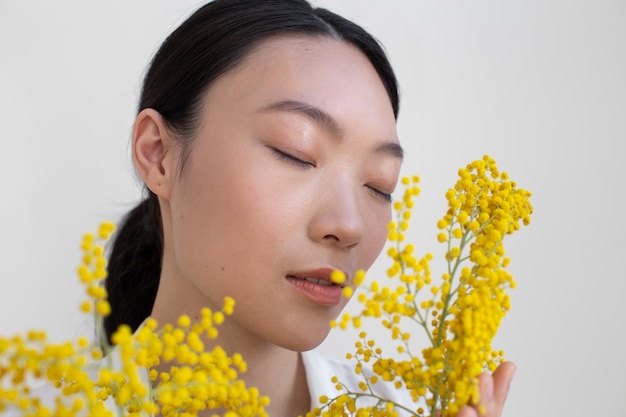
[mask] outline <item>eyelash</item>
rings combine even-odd
[[[269,147],[272,151],[278,158],[286,161],[290,163],[298,166],[307,168],[312,167],[316,167],[313,164],[302,160],[289,154],[272,147]],[[392,202],[392,198],[391,194],[386,193],[379,190],[373,187],[365,185],[366,187],[373,196],[377,198],[381,199],[385,202],[390,203]]]
[[[388,203],[392,203],[392,198],[391,194],[385,193],[377,189],[370,186],[366,186],[369,191],[376,197],[379,198]]]
[[[275,148],[271,147],[270,148],[277,157],[288,162],[298,166],[307,168],[311,167],[315,167],[315,165],[309,162],[304,161],[287,153],[281,151]]]

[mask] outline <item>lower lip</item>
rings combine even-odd
[[[341,302],[342,294],[342,288],[337,285],[321,285],[308,281],[292,277],[287,277],[287,280],[294,286],[296,290],[315,303],[326,306],[336,306]]]

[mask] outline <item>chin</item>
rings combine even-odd
[[[306,326],[302,326],[295,331],[291,332],[283,333],[283,339],[278,342],[277,344],[286,349],[293,351],[302,352],[311,350],[319,346],[327,337],[331,329],[329,324],[325,328],[315,329],[307,328]]]

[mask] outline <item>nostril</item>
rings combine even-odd
[[[329,234],[323,237],[325,238],[323,239],[328,240],[338,241],[340,240],[337,236],[332,234]]]

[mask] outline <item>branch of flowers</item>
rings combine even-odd
[[[371,393],[356,392],[348,389],[344,386],[346,392],[331,399],[323,406],[319,409],[329,408],[332,403],[340,398],[345,395],[352,397],[355,401],[361,398],[371,398],[377,400],[376,406],[383,404],[392,404],[394,408],[402,410],[412,415],[416,415],[416,411],[407,407],[390,400],[381,397],[375,394]]]
[[[457,274],[459,266],[466,260],[469,259],[469,256],[462,258],[459,257],[455,258],[454,266],[450,269],[451,259],[447,259],[450,289],[442,303],[444,304],[438,326],[439,330],[437,340],[437,347],[441,345],[445,323],[449,313],[450,304],[457,293],[462,283],[461,281],[457,286],[453,287],[453,283]],[[467,244],[471,242],[476,235],[468,230],[463,233],[459,245],[460,252],[462,254]],[[448,253],[450,253],[450,247],[453,227],[457,222],[452,222],[448,229],[449,234],[448,245]]]
[[[412,303],[414,311],[417,316],[409,316],[413,320],[422,327],[423,327],[430,340],[431,344],[434,343],[428,327],[426,317],[428,317],[429,309],[426,310],[424,316],[423,316],[417,304],[417,296],[420,290],[416,285],[413,293],[413,299]],[[400,225],[404,217],[405,210],[404,206],[403,209],[398,211],[396,215],[397,221],[397,228],[400,229]],[[399,256],[399,262],[401,270],[401,274],[406,274],[406,264],[400,255]],[[400,239],[395,241],[396,250],[398,254],[401,254],[403,251],[400,244]],[[411,286],[409,283],[405,283],[405,287],[408,293],[411,293]],[[400,233],[403,231],[399,230],[397,231]]]
[[[418,316],[419,316],[419,320],[414,317],[410,316],[410,319],[414,321],[425,330],[425,332],[428,337],[431,344],[433,346],[435,342],[432,336],[431,331],[429,328],[428,322],[424,319],[423,319],[419,309],[414,301],[415,310]],[[428,314],[430,310],[430,306],[429,308],[427,308],[425,312],[425,316],[428,317]]]
[[[435,387],[432,385],[423,383],[423,382],[413,380],[413,381],[410,382],[416,386],[421,387],[425,389],[429,392],[431,392],[431,393],[435,391]],[[403,380],[403,385],[404,383],[406,387],[406,380],[405,382],[404,378],[401,377],[399,378]],[[400,377],[396,374],[395,373],[396,377]]]
[[[459,244],[459,256],[455,258],[456,260],[452,269],[450,267],[451,263],[451,259],[447,259],[448,273],[453,277],[456,275],[458,268],[464,260],[468,259],[469,255],[464,258],[460,258],[460,254],[462,254],[466,247],[477,235],[468,230],[462,234]],[[452,237],[452,232],[453,226],[458,223],[455,222],[450,225],[449,230],[449,237]],[[448,249],[447,253],[450,253],[451,249],[450,247],[452,239],[448,238]]]
[[[424,314],[423,316],[417,303],[417,297],[419,290],[416,285],[415,291],[413,293],[413,300],[410,302],[413,308],[414,314],[409,316],[408,317],[415,322],[425,329],[425,330],[429,335],[429,331],[426,319],[430,310],[430,307],[425,310]],[[429,337],[431,342],[432,344],[432,338]]]
[[[423,328],[430,341],[431,345],[434,343],[434,339],[432,337],[427,320],[426,319],[429,315],[430,311],[430,307],[426,308],[423,315],[422,314],[420,306],[418,304],[418,297],[419,289],[416,285],[413,294],[413,299],[411,303],[415,314],[408,316],[409,318]],[[401,265],[404,265],[404,262],[400,261]]]
[[[487,256],[493,254],[497,249],[497,248],[501,246],[504,239],[504,236],[502,236],[502,238],[495,242],[493,248],[492,248],[484,253],[487,255]],[[510,221],[509,221],[507,228],[514,222]]]
[[[361,370],[361,375],[363,375],[364,379],[364,383],[369,391],[369,392],[373,394],[373,390],[370,383],[370,380],[367,375],[363,374]],[[355,355],[357,360],[357,362],[359,369],[363,370],[363,363],[364,361],[362,360],[360,355]],[[362,339],[365,344],[365,346],[367,346],[367,342],[364,337],[363,339]]]
[[[414,313],[413,315],[406,316],[423,328],[428,336],[431,344],[434,342],[431,335],[426,318],[427,318],[430,311],[430,307],[426,309],[423,316],[417,302],[417,296],[419,293],[419,289],[416,285],[413,294],[413,299],[411,303]],[[403,273],[404,273],[405,264],[402,260],[400,263]],[[405,283],[408,293],[411,289],[411,284]]]
[[[413,354],[411,350],[411,346],[409,344],[409,339],[402,339],[402,342],[404,346],[403,351],[398,353],[403,353],[407,354],[413,361],[414,357]],[[411,317],[410,315],[409,318],[413,319],[412,315]]]
[[[448,350],[444,357],[443,364],[443,368],[445,370],[441,372],[441,376],[438,380],[438,385],[436,390],[430,390],[433,394],[433,404],[430,410],[430,417],[440,415],[440,410],[447,410],[452,395],[454,394],[450,392],[445,393],[448,395],[441,395],[442,389],[447,381],[448,371],[452,370],[449,364],[450,354]]]
[[[411,384],[425,389],[429,392],[433,393],[441,391],[434,386],[420,382],[422,381],[411,380]],[[390,381],[394,381],[400,382],[406,387],[406,378],[403,376],[398,374],[394,368],[387,368],[386,370],[390,372],[394,376]],[[414,360],[413,356],[410,352],[410,347],[408,343],[408,339],[402,339],[402,341],[405,346],[408,355],[411,360]],[[378,354],[374,352],[373,356],[379,360],[384,360],[382,354]],[[373,390],[368,381],[367,383],[370,393],[373,394]],[[352,393],[345,385],[341,384],[346,392]],[[444,368],[448,370],[447,357],[444,363]],[[367,345],[367,342],[364,338],[363,340]],[[374,397],[379,398],[375,394]],[[410,412],[415,415],[413,411]]]
[[[460,245],[459,246],[460,250],[460,254],[462,254],[467,244],[471,242],[483,229],[492,223],[493,216],[488,219],[488,220],[481,224],[477,230],[473,232],[469,229],[464,232],[462,236]],[[464,257],[456,257],[457,261],[451,275],[452,279],[456,273],[458,266],[471,258],[469,254]],[[503,236],[499,241],[498,240],[492,249],[485,254],[490,256],[502,242],[504,238]],[[450,298],[456,295],[461,286],[462,282],[460,282],[454,289],[450,291]],[[476,213],[477,215],[479,211],[476,207],[475,210],[472,214],[472,218],[476,218]],[[475,273],[477,266],[472,266],[472,273]],[[513,223],[510,221],[509,225]],[[466,238],[467,235],[470,238]],[[452,229],[450,226],[450,230]]]

